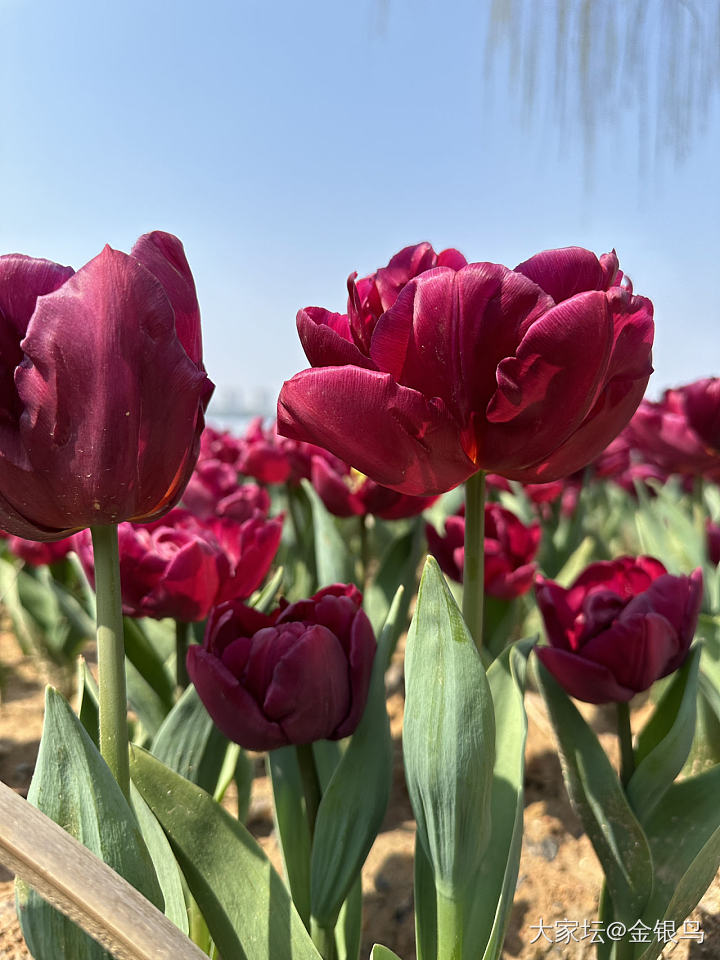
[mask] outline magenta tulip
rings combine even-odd
[[[74,548],[73,538],[66,538],[62,540],[51,542],[42,542],[24,539],[19,537],[9,536],[7,540],[8,547],[11,552],[30,566],[50,565],[64,559]]]
[[[416,497],[403,494],[378,484],[354,470],[336,458],[326,455],[312,457],[311,481],[314,487],[329,512],[341,517],[359,516],[370,514],[386,520],[394,520],[416,516],[433,503],[437,497]]]
[[[227,518],[202,519],[177,507],[160,520],[142,525],[123,523],[118,527],[121,582],[124,614],[135,617],[172,618],[187,622],[205,620],[213,606],[226,600],[247,598],[265,579],[279,546],[282,532],[282,518],[267,520],[260,510],[242,522]],[[84,531],[75,537],[76,548],[90,580],[94,583],[92,543],[88,532]]]
[[[655,466],[667,474],[704,475],[710,478],[720,478],[720,449],[714,450],[696,430],[695,425],[704,426],[710,434],[712,428],[711,407],[712,390],[704,397],[699,383],[667,390],[658,402],[643,400],[627,428],[627,439],[632,449],[638,453],[644,463]],[[694,418],[690,418],[690,408],[694,413]]]
[[[707,378],[689,384],[684,388],[685,396],[685,408],[690,425],[705,446],[713,452],[720,458],[720,378]]]
[[[0,527],[18,536],[38,540],[58,540],[83,527],[156,519],[177,503],[195,464],[203,425],[203,413],[213,388],[202,366],[200,318],[193,280],[180,241],[171,235],[156,232],[141,237],[128,255],[107,247],[79,271],[17,254],[0,257]]]
[[[547,631],[549,646],[536,647],[538,657],[570,695],[587,703],[628,702],[635,694],[648,688],[656,680],[676,670],[684,661],[693,638],[702,599],[702,572],[698,569],[689,576],[670,576],[659,561],[649,557],[623,557],[616,560],[590,565],[567,590],[554,582],[538,579],[537,598]]]
[[[339,739],[350,735],[358,725],[366,702],[376,645],[370,622],[361,608],[361,596],[354,586],[337,584],[321,590],[311,598],[281,608],[268,616],[238,602],[222,604],[214,610],[208,622],[203,645],[190,647],[187,659],[187,671],[216,726],[229,738],[249,750],[267,750],[289,744],[304,744],[320,739]]]
[[[412,275],[416,265],[398,275],[397,282],[371,285],[353,297],[347,317],[314,307],[299,311],[297,322],[301,341],[312,366],[284,384],[278,403],[279,431],[288,437],[319,444],[377,482],[410,495],[433,495],[448,490],[481,469],[527,482],[547,482],[566,476],[592,460],[627,423],[642,397],[651,371],[652,303],[633,294],[626,277],[621,283],[615,253],[600,257],[578,247],[544,252],[511,270],[495,263],[470,263],[454,251],[448,261]]]
[[[495,503],[485,503],[485,542],[484,587],[486,594],[500,599],[509,600],[525,593],[532,587],[537,565],[533,562],[539,546],[541,535],[540,527],[536,522],[527,527],[510,511]],[[430,524],[425,525],[430,553],[435,556],[442,570],[449,576],[459,582],[463,580],[465,526],[464,508],[459,513],[446,519],[444,536],[439,535]]]

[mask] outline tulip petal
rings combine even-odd
[[[484,409],[496,388],[495,371],[501,360],[512,355],[525,330],[552,305],[550,299],[532,282],[498,264],[473,263],[456,272],[446,267],[430,270],[406,285],[393,307],[380,318],[373,334],[371,355],[379,369],[391,373],[397,381],[430,397],[441,397],[459,422],[468,423],[471,411]]]
[[[159,281],[163,287],[174,310],[176,333],[190,359],[197,365],[202,364],[202,348],[200,314],[194,280],[180,240],[172,235],[158,230],[140,237],[133,247],[130,254],[142,263]]]
[[[537,655],[543,664],[570,695],[582,701],[597,704],[613,702],[628,702],[635,694],[634,690],[620,685],[608,668],[601,664],[586,660],[576,654],[546,646],[535,647]]]
[[[253,698],[221,660],[198,645],[193,645],[188,649],[187,662],[188,674],[194,684],[201,699],[217,727],[231,740],[250,750],[264,751],[286,745],[288,741],[280,725],[266,718]]]
[[[26,356],[16,373],[17,392],[25,408],[20,421],[20,442],[27,459],[7,457],[0,462],[0,478],[4,489],[24,490],[16,507],[22,515],[24,502],[41,502],[46,525],[68,530],[127,519],[149,519],[168,509],[178,498],[194,466],[202,424],[202,409],[212,388],[203,371],[191,361],[176,335],[174,312],[160,283],[137,259],[107,248],[56,291],[40,299],[22,345]]]
[[[263,706],[265,714],[280,724],[289,742],[300,744],[328,738],[347,716],[351,703],[351,692],[348,673],[348,662],[338,638],[322,625],[312,625],[304,630],[301,636],[276,663]],[[363,697],[361,709],[366,701]]]
[[[308,307],[298,312],[296,321],[299,337],[308,361],[313,367],[336,366],[350,364],[375,370],[375,364],[359,350],[352,339],[347,315],[334,313],[318,307]]]
[[[549,475],[531,477],[523,468],[544,460],[560,448],[581,425],[592,408],[605,381],[614,337],[612,318],[605,294],[595,292],[581,294],[551,309],[532,325],[518,347],[516,355],[500,362],[497,372],[497,390],[487,408],[487,427],[478,420],[480,464],[512,479],[557,479],[561,474],[548,470]]]
[[[418,392],[398,385],[390,375],[354,367],[328,367],[303,371],[284,384],[278,402],[278,430],[285,436],[320,445],[378,482],[403,493],[427,495],[448,491],[478,469],[463,448],[461,430],[440,400],[427,398]]]
[[[350,647],[345,653],[349,667],[349,681],[351,692],[350,709],[345,718],[334,730],[332,739],[341,739],[354,731],[359,723],[366,705],[376,648],[376,644],[371,624],[365,613],[360,609],[354,619],[350,633]]]
[[[556,304],[583,292],[607,289],[610,270],[607,263],[603,266],[593,252],[577,246],[543,251],[520,264],[514,270],[526,276],[552,297]]]
[[[638,692],[645,690],[657,679],[667,673],[668,664],[677,658],[681,645],[677,632],[669,621],[659,613],[652,611],[645,614],[628,615],[629,607],[610,628],[588,641],[582,648],[582,654],[588,661],[608,667],[620,685]]]

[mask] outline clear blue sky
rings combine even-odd
[[[471,260],[491,260],[512,266],[545,247],[579,244],[601,253],[614,246],[636,289],[655,302],[657,329],[652,396],[668,385],[720,372],[720,193],[717,182],[720,130],[717,101],[706,132],[694,139],[684,164],[653,160],[653,146],[639,143],[635,105],[613,110],[598,128],[590,165],[586,162],[581,128],[571,122],[562,135],[549,95],[528,111],[503,70],[489,77],[482,62],[487,36],[487,4],[473,0],[448,0],[442,11],[432,0],[207,0],[200,4],[179,0],[70,0],[0,0],[0,192],[0,252],[24,252],[80,267],[106,243],[127,251],[139,234],[157,228],[175,232],[185,243],[203,308],[206,366],[220,389],[276,394],[283,380],[306,366],[293,323],[297,308],[313,304],[344,310],[346,275],[370,272],[406,244],[429,239],[436,247],[457,246]],[[553,83],[546,66],[546,94]]]

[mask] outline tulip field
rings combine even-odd
[[[0,866],[0,956],[13,960],[192,960],[416,960],[647,960],[720,956],[720,378],[699,379],[647,399],[654,331],[651,291],[635,292],[614,251],[600,256],[577,246],[545,251],[512,268],[423,244],[406,247],[369,277],[348,276],[347,313],[300,308],[296,325],[309,367],[287,375],[274,422],[258,418],[237,434],[212,425],[212,383],[203,364],[199,303],[181,242],[167,233],[141,236],[129,254],[108,248],[79,270],[15,254],[0,258],[2,412],[0,456]]]

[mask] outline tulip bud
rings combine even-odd
[[[210,613],[203,645],[189,648],[186,669],[213,721],[227,737],[249,750],[267,750],[290,744],[305,744],[321,739],[340,739],[353,733],[361,718],[367,697],[376,643],[370,623],[361,606],[361,596],[355,586],[334,584],[308,598],[265,615],[239,602],[223,603]]]
[[[15,535],[41,541],[57,540],[85,527],[155,519],[169,510],[179,499],[197,458],[204,411],[213,389],[202,365],[199,312],[193,279],[180,242],[169,234],[156,232],[141,237],[128,255],[108,247],[77,272],[50,262],[17,255],[0,257],[0,491],[0,527]]]
[[[549,645],[536,648],[541,661],[570,695],[590,703],[625,702],[660,678],[676,670],[685,660],[696,628],[702,597],[702,573],[698,568],[689,576],[670,576],[660,562],[650,557],[623,557],[613,561],[596,563],[587,568],[567,590],[553,581],[539,580],[536,588],[538,603],[545,622]]]

